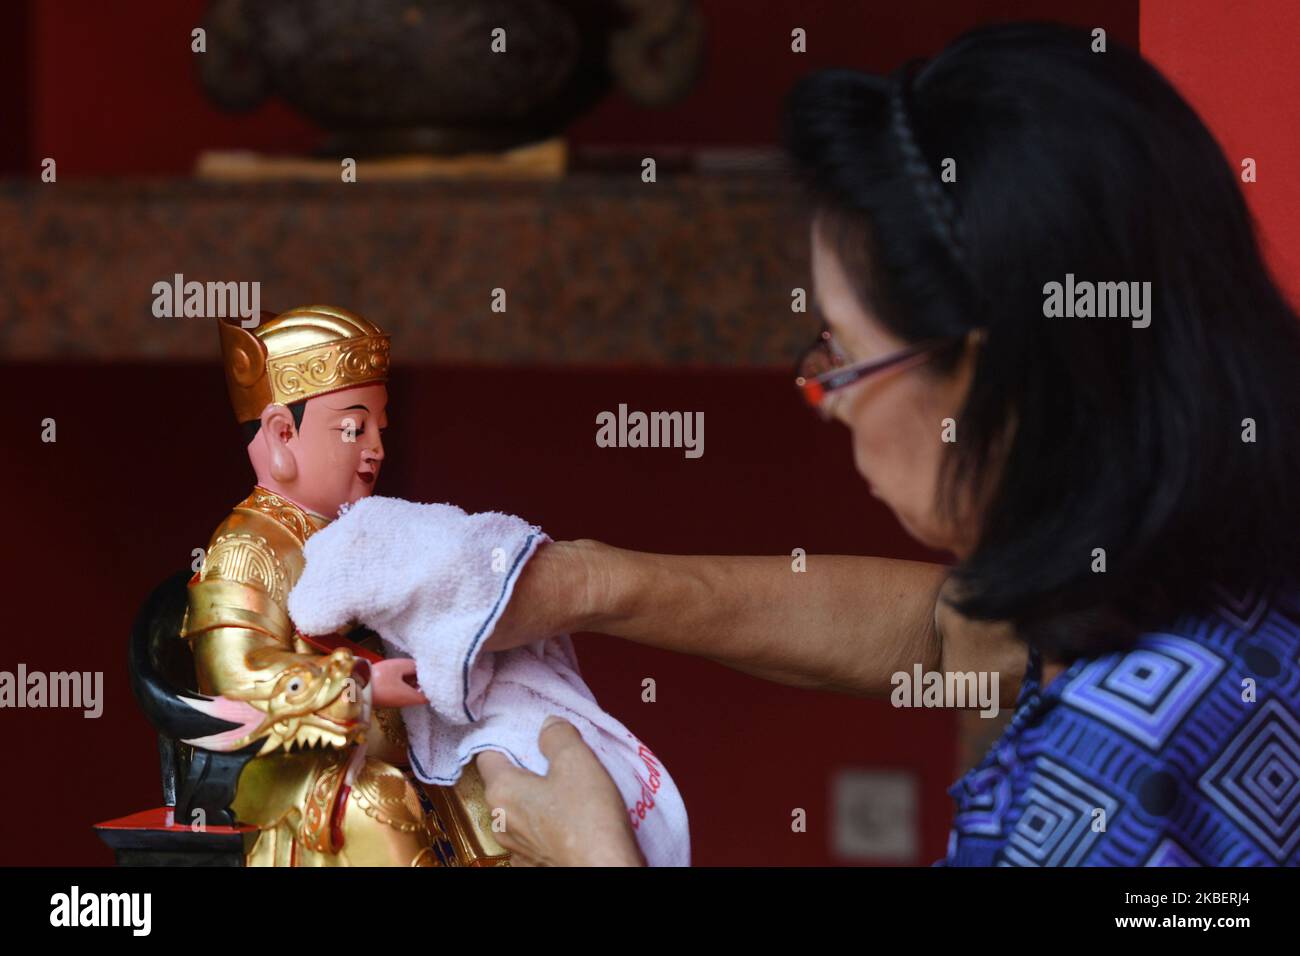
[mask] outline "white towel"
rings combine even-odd
[[[419,685],[431,704],[403,708],[413,770],[425,783],[451,785],[476,753],[489,749],[502,751],[515,765],[543,775],[549,765],[537,741],[543,719],[554,713],[572,723],[612,777],[622,795],[643,854],[651,867],[689,865],[689,835],[685,806],[672,779],[660,760],[618,721],[602,710],[581,676],[570,637],[557,636],[504,652],[481,651],[509,599],[523,566],[548,536],[518,517],[492,512],[470,515],[453,505],[416,503],[373,495],[358,502],[305,543],[306,569],[287,600],[294,625],[305,634],[326,636],[362,623],[380,634],[387,654],[415,659]]]

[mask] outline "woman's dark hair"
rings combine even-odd
[[[954,443],[948,446],[938,507],[955,516],[963,492],[984,503],[975,549],[954,569],[957,611],[977,619],[1011,621],[1023,639],[1049,656],[1067,659],[1130,646],[1138,633],[1212,606],[1217,585],[1232,593],[1300,578],[1300,321],[1265,269],[1236,174],[1197,115],[1151,65],[1116,44],[1094,53],[1090,34],[1056,26],[1018,23],[966,33],[919,71],[882,78],[840,69],[814,73],[792,90],[787,115],[787,149],[864,307],[896,335],[910,342],[986,329]],[[1046,283],[1065,283],[1068,273],[1078,282],[1151,282],[1148,327],[1124,319],[1045,317]],[[936,355],[935,372],[949,373],[961,349]],[[955,160],[955,183],[941,178],[945,159]],[[1093,570],[1096,548],[1105,549],[1105,573]]]

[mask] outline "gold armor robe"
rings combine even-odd
[[[453,788],[423,785],[398,765],[406,765],[405,734],[398,709],[378,709],[369,723],[351,677],[356,658],[345,645],[325,655],[296,630],[287,611],[287,596],[303,570],[303,543],[328,521],[259,486],[221,524],[212,535],[203,569],[191,583],[184,635],[192,647],[200,693],[243,700],[269,716],[261,737],[264,746],[242,771],[232,809],[240,822],[257,826],[259,833],[246,852],[247,865],[302,866],[381,865],[501,865],[509,859],[492,835],[490,812],[483,799],[481,779],[471,763]],[[349,761],[364,736],[367,753],[349,788],[344,782]]]

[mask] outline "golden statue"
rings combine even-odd
[[[414,663],[383,659],[375,634],[304,635],[294,627],[285,602],[303,570],[303,543],[346,506],[372,492],[383,460],[382,430],[386,425],[389,338],[374,324],[341,308],[309,306],[289,310],[249,330],[228,319],[218,325],[230,399],[244,432],[258,484],[213,532],[201,570],[191,579],[183,632],[192,649],[200,692],[215,699],[198,706],[237,725],[235,729],[187,743],[227,751],[262,744],[240,774],[232,807],[238,822],[259,828],[244,861],[249,865],[290,866],[403,865],[504,865],[510,858],[495,840],[478,772],[469,764],[453,788],[421,784],[407,768],[405,732],[398,707],[423,699],[407,679]]]

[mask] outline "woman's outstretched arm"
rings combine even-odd
[[[703,657],[778,683],[871,696],[889,695],[892,675],[920,663],[924,671],[999,671],[1002,704],[1012,704],[1026,665],[1026,651],[1005,626],[973,623],[941,606],[936,630],[935,602],[949,570],[941,565],[873,557],[808,555],[804,572],[793,571],[791,557],[681,556],[634,552],[586,540],[552,543],[542,548],[525,568],[508,607],[486,648],[498,651],[555,633],[598,632],[669,650]]]

